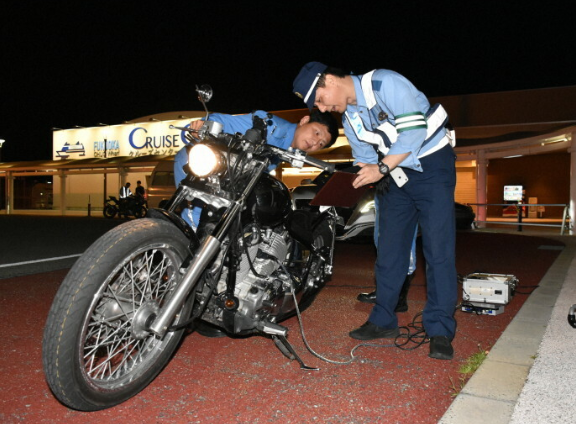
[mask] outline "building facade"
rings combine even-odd
[[[509,185],[523,186],[525,203],[569,206],[569,217],[575,217],[576,185],[576,146],[572,146],[576,133],[576,87],[567,87],[431,98],[431,103],[442,103],[447,110],[457,135],[457,177],[456,200],[461,203],[500,205],[496,206],[475,206],[478,220],[482,222],[489,216],[501,216],[504,206],[503,189]],[[204,112],[188,111],[161,114],[142,118],[122,124],[55,131],[53,135],[53,157],[51,161],[0,163],[0,214],[20,213],[40,213],[61,215],[99,213],[108,195],[117,195],[121,186],[128,182],[135,186],[137,179],[149,186],[149,177],[158,162],[172,156],[187,143],[182,129],[193,119],[204,116]],[[290,188],[318,174],[313,168],[295,169],[284,166],[277,169],[277,174]],[[333,147],[314,153],[316,157],[329,161],[349,161],[352,153],[343,135]],[[307,113],[306,109],[272,112],[292,122],[296,122]],[[564,210],[559,206],[543,206],[539,216],[561,218]]]

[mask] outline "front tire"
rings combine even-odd
[[[118,211],[117,208],[111,205],[105,205],[103,212],[105,218],[112,219],[115,217]]]
[[[184,330],[169,332],[161,339],[147,331],[149,322],[162,306],[172,290],[180,265],[187,255],[188,239],[170,223],[149,219],[142,219],[123,224],[111,230],[95,242],[74,265],[60,287],[50,310],[43,337],[43,363],[47,382],[57,399],[72,409],[91,411],[107,408],[127,400],[145,388],[167,364],[180,341]],[[191,296],[174,320],[173,324],[181,323],[189,317],[193,301]]]

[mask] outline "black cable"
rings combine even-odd
[[[396,338],[394,342],[395,346],[403,350],[413,350],[419,347],[423,344],[428,343],[428,337],[425,330],[423,326],[422,320],[417,321],[418,317],[422,317],[422,311],[414,316],[411,323],[406,326],[399,327],[400,330],[405,330],[407,333],[402,333],[398,336]],[[414,345],[410,347],[405,347],[410,343]],[[410,332],[412,328],[415,332]],[[405,338],[404,342],[400,341]]]
[[[268,276],[259,274],[255,268],[252,260],[250,257],[249,253],[248,244],[245,237],[244,236],[242,242],[248,263],[251,270],[254,275],[254,276],[264,279]],[[260,240],[260,230],[256,224],[255,225],[255,229],[258,233],[258,243]],[[274,258],[277,262],[278,262],[278,258]],[[256,254],[255,259],[257,255],[258,254]]]
[[[516,294],[531,295],[537,288],[541,287],[538,285],[534,285],[530,286],[523,286],[523,288],[527,288],[528,289],[532,288],[533,289],[529,292],[525,292],[517,290],[519,289],[514,290],[514,294]]]

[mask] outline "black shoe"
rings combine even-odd
[[[408,311],[407,297],[411,282],[414,277],[414,272],[413,274],[407,275],[405,279],[402,287],[400,292],[398,302],[395,308],[395,312],[404,312]],[[376,291],[373,291],[369,293],[361,293],[357,296],[357,300],[364,303],[376,303]]]
[[[382,338],[396,338],[399,334],[399,328],[386,329],[378,326],[368,321],[360,327],[350,332],[349,335],[352,338],[359,340],[370,340]]]
[[[357,300],[364,303],[376,303],[376,291],[373,291],[369,293],[361,293],[357,296]]]
[[[454,351],[450,339],[446,336],[435,336],[430,338],[430,350],[429,357],[436,359],[447,360],[453,359]]]
[[[361,293],[357,296],[357,300],[364,303],[369,303],[376,304],[376,291],[368,293]],[[408,311],[407,297],[400,297],[397,305],[394,311],[397,312],[404,312]]]
[[[214,338],[227,337],[227,333],[223,330],[211,324],[202,321],[196,324],[195,331],[201,335],[205,337]]]

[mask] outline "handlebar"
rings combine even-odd
[[[267,145],[267,148],[283,160],[291,163],[294,167],[301,168],[306,164],[320,169],[327,172],[332,173],[335,171],[335,165],[307,155],[305,151],[297,149],[291,147],[287,150],[271,145]],[[213,121],[206,121],[205,125],[199,131],[189,128],[170,125],[170,129],[177,129],[190,132],[188,133],[198,133],[198,138],[203,138],[202,136],[207,134],[207,133],[215,137],[219,134],[222,135],[222,126],[220,123]]]
[[[335,164],[329,163],[313,157],[308,156],[305,151],[297,149],[290,148],[287,150],[282,149],[274,146],[268,145],[271,151],[272,151],[279,156],[284,160],[291,163],[293,167],[302,168],[304,164],[307,164],[313,166],[327,172],[332,173],[335,171]]]
[[[335,164],[326,162],[316,158],[307,156],[305,162],[311,165],[321,169],[330,173],[334,173],[335,169]]]

